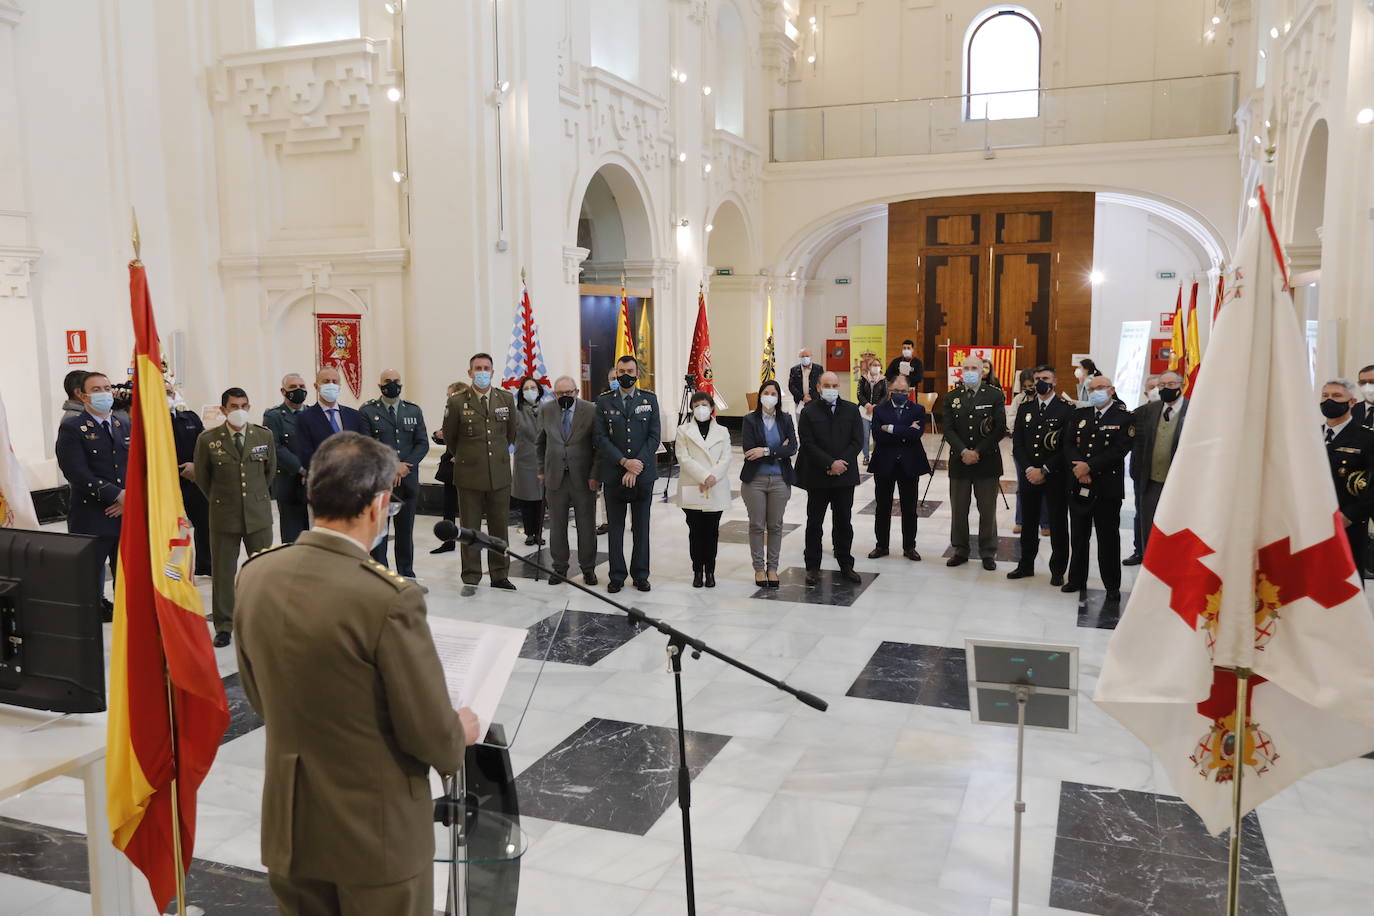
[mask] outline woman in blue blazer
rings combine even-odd
[[[797,435],[792,418],[780,408],[781,387],[774,379],[760,385],[757,408],[744,417],[742,435],[744,462],[741,472],[741,495],[747,510],[749,522],[749,540],[757,587],[779,588],[778,570],[784,513],[795,478],[791,460],[798,447]]]
[[[894,488],[898,491],[901,505],[903,554],[909,560],[917,561],[921,559],[915,545],[917,529],[917,504],[920,476],[932,472],[922,441],[927,422],[926,409],[911,400],[909,384],[905,377],[899,375],[888,384],[888,398],[874,407],[872,425],[875,447],[869,466],[875,482],[875,548],[867,555],[871,558],[887,556],[891,521],[891,504]]]

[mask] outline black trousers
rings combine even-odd
[[[418,498],[418,492],[401,499],[398,503],[401,511],[390,520],[390,533],[372,550],[372,558],[383,565],[387,566],[387,551],[388,543],[393,542],[397,573],[403,577],[415,578],[413,534]]]
[[[1122,576],[1120,549],[1120,519],[1121,499],[1097,497],[1087,504],[1073,499],[1070,506],[1071,555],[1067,582],[1080,586],[1086,582],[1089,568],[1090,541],[1095,529],[1097,538],[1099,572],[1105,588],[1110,591],[1119,590]]]
[[[687,509],[683,508],[688,528],[689,552],[694,573],[699,570],[714,572],[719,540],[719,526],[723,512]]]
[[[628,502],[612,497],[605,499],[608,529],[609,582],[623,584],[628,575],[635,581],[648,581],[650,572],[650,516],[653,501],[650,497]],[[624,541],[627,507],[629,512],[632,531],[632,551],[630,564],[627,570],[624,552]]]
[[[308,506],[304,503],[278,499],[277,503],[282,544],[291,544],[295,542],[299,535],[309,529],[309,517]]]
[[[210,575],[212,570],[209,528],[209,510],[208,501],[203,492],[194,483],[182,479],[181,484],[181,492],[187,520],[192,524],[194,540],[195,575]]]
[[[883,548],[888,548],[892,515],[890,509],[895,486],[900,500],[903,551],[915,549],[918,524],[917,509],[919,486],[919,477],[874,475],[874,491],[876,504],[874,526],[875,546]]]
[[[544,505],[543,500],[515,500],[519,505],[523,530],[527,536],[540,534],[542,531],[544,514]]]
[[[831,514],[832,549],[835,558],[841,570],[854,568],[854,558],[851,552],[853,533],[851,517],[854,494],[853,485],[829,488],[813,488],[808,491],[804,557],[805,567],[809,570],[819,570],[822,553],[822,531],[827,509]]]
[[[443,482],[443,494],[442,517],[450,521],[456,521],[458,517],[458,491],[455,485],[451,482]]]
[[[1368,520],[1361,518],[1345,529],[1353,557],[1361,580],[1368,578],[1367,573],[1369,565],[1369,551]]]
[[[1036,485],[1023,478],[1018,489],[1022,511],[1022,529],[1020,537],[1020,557],[1018,568],[1033,570],[1039,547],[1041,527],[1048,527],[1050,532],[1051,552],[1049,567],[1052,576],[1062,576],[1069,564],[1070,544],[1068,513],[1068,497],[1062,480],[1047,479],[1046,483]]]

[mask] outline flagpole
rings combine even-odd
[[[178,916],[186,916],[185,870],[183,864],[182,846],[180,832],[180,817],[177,772],[177,733],[173,686],[169,672],[163,671],[167,691],[169,718],[169,728],[171,739],[173,774],[170,785],[172,850],[176,888],[177,912]]]
[[[1247,668],[1233,668],[1237,683],[1236,708],[1232,760],[1232,794],[1233,816],[1229,848],[1227,898],[1226,916],[1238,916],[1243,813],[1242,798],[1242,781],[1245,755],[1244,746],[1248,730],[1248,681],[1252,672]]]

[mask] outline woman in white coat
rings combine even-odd
[[[689,400],[693,416],[676,431],[675,450],[680,472],[676,499],[685,513],[689,532],[689,548],[693,569],[693,587],[713,587],[721,515],[731,504],[731,483],[728,473],[731,459],[732,447],[728,431],[713,419],[712,397],[698,390]]]

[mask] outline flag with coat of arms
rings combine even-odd
[[[512,334],[505,361],[501,387],[513,392],[518,388],[522,379],[528,376],[535,379],[543,389],[545,399],[551,397],[552,384],[549,378],[540,343],[538,327],[533,315],[527,284],[522,270],[522,295],[516,306]]]
[[[1155,752],[1175,789],[1215,835],[1231,823],[1235,749],[1241,751],[1241,811],[1248,811],[1314,770],[1335,765],[1374,748],[1374,616],[1362,590],[1344,529],[1320,432],[1322,420],[1307,384],[1307,358],[1264,188],[1242,239],[1237,264],[1226,282],[1229,304],[1219,317],[1147,543],[1142,569],[1106,655],[1094,700]],[[1238,709],[1237,670],[1250,673],[1247,709]],[[1257,383],[1236,389],[1238,377]]]

